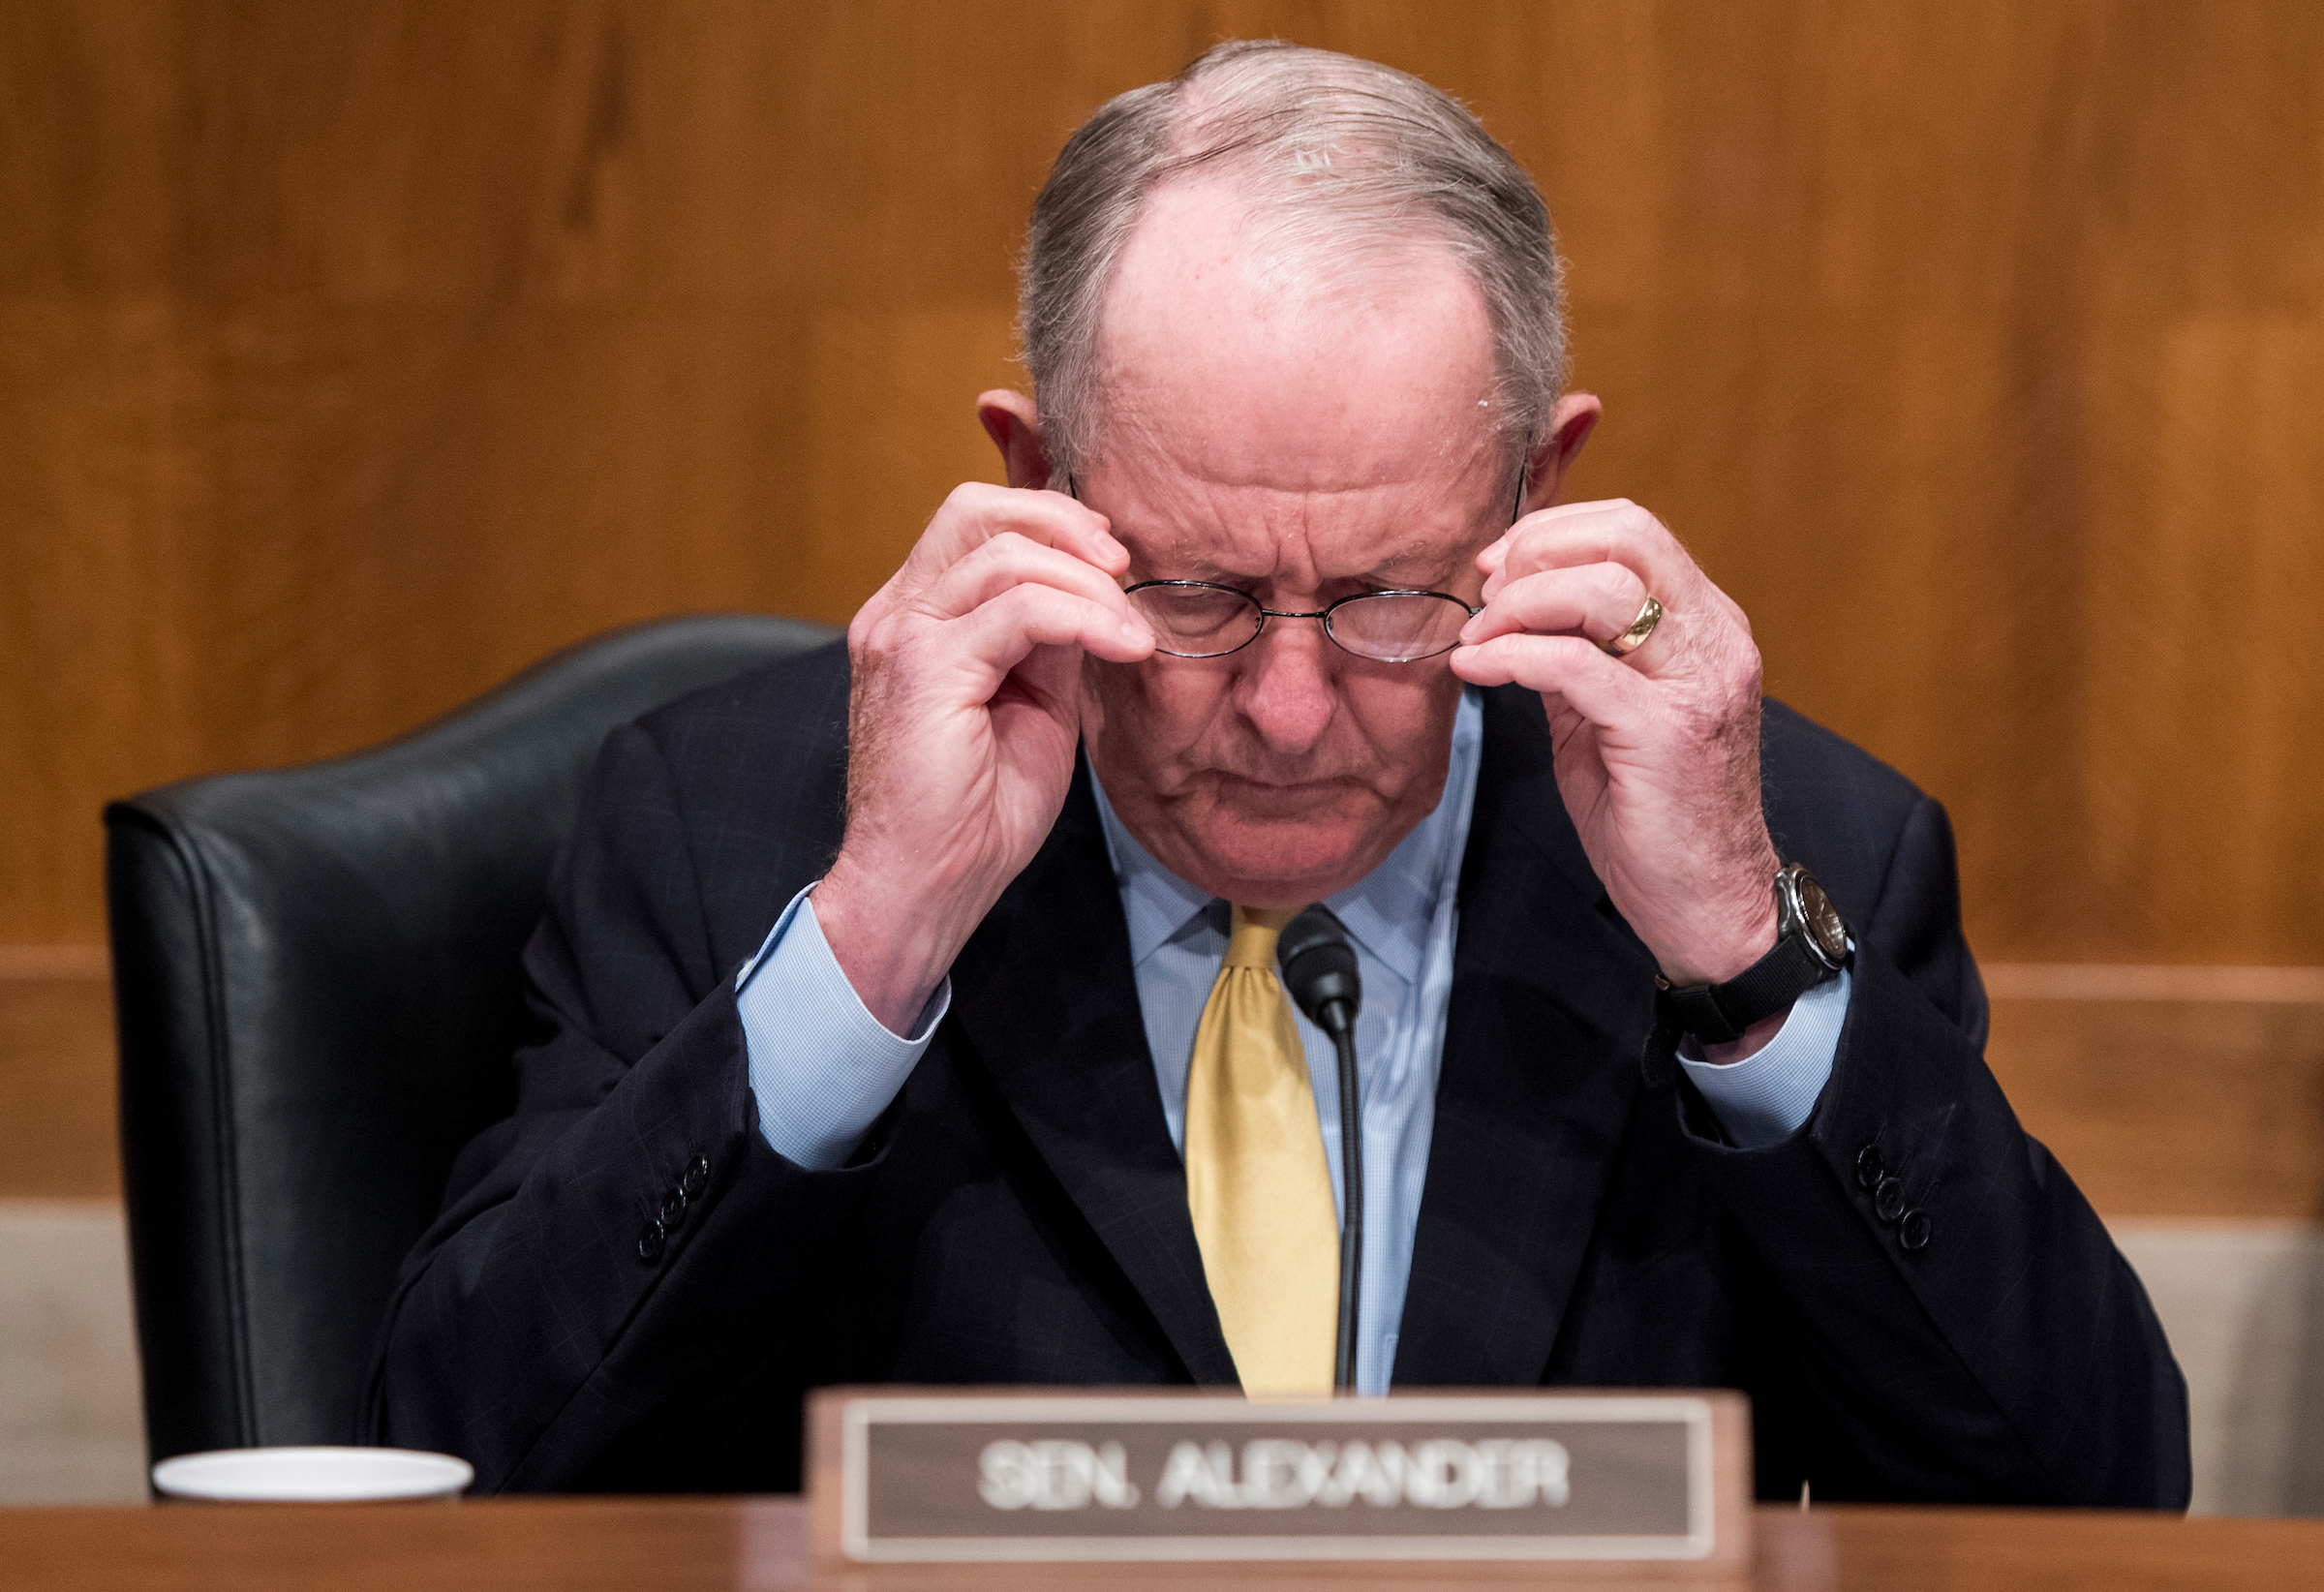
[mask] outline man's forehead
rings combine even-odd
[[[1261,577],[1283,571],[1402,583],[1436,579],[1465,556],[1502,488],[1504,454],[1491,407],[1497,396],[1491,329],[1481,294],[1449,251],[1430,244],[1299,279],[1216,184],[1176,184],[1157,193],[1116,265],[1106,308],[1089,480],[1144,570],[1184,578]]]
[[[1451,252],[1425,237],[1385,252],[1302,248],[1241,213],[1230,184],[1169,184],[1152,197],[1112,274],[1101,327],[1098,417],[1105,448],[1161,447],[1185,456],[1212,478],[1292,490],[1326,491],[1424,473],[1453,454],[1463,463],[1495,439],[1493,339],[1483,296]]]

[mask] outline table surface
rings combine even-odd
[[[0,1584],[17,1592],[55,1588],[651,1588],[653,1592],[735,1589],[1074,1586],[1330,1588],[1449,1588],[1544,1579],[1540,1567],[1481,1567],[1441,1574],[1386,1567],[914,1567],[872,1572],[819,1569],[810,1559],[805,1513],[796,1499],[577,1498],[361,1506],[204,1506],[16,1508],[0,1510]],[[2050,1589],[2324,1587],[2324,1520],[2226,1520],[2103,1513],[1819,1507],[1810,1512],[1763,1507],[1755,1513],[1755,1588]],[[1614,1583],[1634,1591],[1655,1581],[1633,1575]]]

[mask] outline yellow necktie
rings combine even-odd
[[[1304,1056],[1290,1005],[1273,967],[1278,935],[1294,912],[1235,907],[1226,962],[1200,1020],[1189,1072],[1185,1138],[1188,1197],[1205,1271],[1225,1335],[1246,1393],[1330,1392],[1337,1312],[1338,1237],[1329,1170]]]

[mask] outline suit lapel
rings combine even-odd
[[[1046,1165],[1145,1301],[1197,1383],[1235,1384],[1238,1378],[1208,1288],[1187,1205],[1182,1162],[1170,1140],[1139,1008],[1127,933],[1085,764],[1044,846],[985,919],[954,965],[955,1017]]]
[[[1459,930],[1431,1148],[1393,1375],[1398,1386],[1497,1386],[1539,1382],[1557,1335],[1640,1080],[1637,1057],[1651,1021],[1652,959],[1607,901],[1556,791],[1547,725],[1537,694],[1508,687],[1488,693],[1475,814],[1461,874]]]

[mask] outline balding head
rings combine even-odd
[[[1099,109],[1067,143],[1036,203],[1021,275],[1022,330],[1051,464],[1067,479],[1085,469],[1094,449],[1106,393],[1104,321],[1115,271],[1158,192],[1179,183],[1224,184],[1235,194],[1248,264],[1274,291],[1288,297],[1366,291],[1365,283],[1406,268],[1416,251],[1445,252],[1473,284],[1492,331],[1495,380],[1485,413],[1513,470],[1525,444],[1541,433],[1561,390],[1566,359],[1562,285],[1545,205],[1521,168],[1456,101],[1407,74],[1344,55],[1269,42],[1222,44],[1171,80],[1125,93]]]

